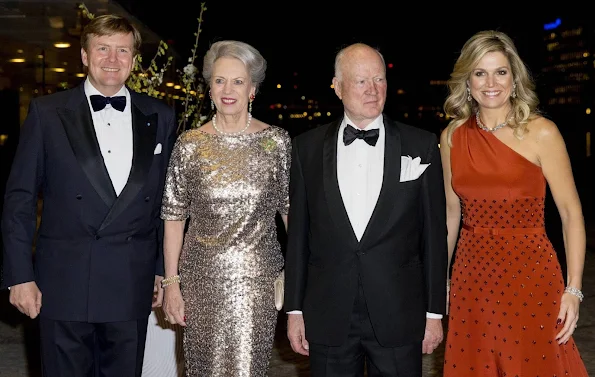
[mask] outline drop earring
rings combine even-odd
[[[252,94],[251,93],[250,98],[248,109],[248,112],[251,113],[252,111],[252,104],[255,98],[256,97]]]

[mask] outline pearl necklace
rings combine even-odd
[[[216,122],[216,114],[213,115],[212,119],[212,123],[213,127],[219,134],[223,135],[236,136],[242,134],[249,128],[251,121],[252,116],[249,112],[248,115],[248,119],[246,125],[242,130],[235,132],[224,132],[217,127]]]
[[[480,118],[480,114],[479,109],[476,113],[476,120],[478,127],[485,131],[493,133],[494,132],[508,125],[508,123],[512,120],[512,116],[507,120],[504,122],[497,125],[493,128],[489,128],[482,123]]]

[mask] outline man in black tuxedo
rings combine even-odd
[[[446,308],[447,251],[445,198],[441,162],[436,135],[389,119],[383,112],[387,89],[385,62],[380,52],[367,45],[358,43],[345,48],[338,53],[335,62],[334,90],[344,105],[344,118],[297,136],[294,141],[292,156],[288,242],[286,261],[285,308],[288,312],[288,335],[293,351],[309,356],[312,377],[363,376],[365,363],[368,367],[368,376],[420,377],[422,373],[422,353],[431,353],[443,339],[442,318]]]
[[[125,86],[141,42],[139,31],[127,20],[119,16],[108,15],[93,18],[81,34],[82,61],[88,70],[87,79],[77,88],[34,99],[31,103],[7,184],[2,223],[4,250],[4,287],[10,287],[10,302],[30,318],[39,317],[43,371],[49,377],[74,376],[128,377],[141,375],[147,324],[152,305],[160,303],[160,282],[163,276],[162,225],[159,215],[168,159],[176,136],[174,111],[161,101],[132,91]],[[35,246],[34,264],[31,257],[36,229],[36,208],[39,193],[42,197],[43,209]]]

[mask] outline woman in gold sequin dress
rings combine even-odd
[[[265,75],[266,61],[252,46],[236,41],[221,41],[213,44],[204,59],[203,76],[209,85],[212,105],[216,112],[212,120],[200,128],[184,132],[176,142],[168,170],[161,215],[165,222],[164,250],[166,279],[179,274],[181,280],[165,286],[164,308],[168,321],[184,326],[184,350],[187,376],[224,377],[249,377],[266,376],[272,348],[277,318],[274,296],[274,281],[285,263],[277,238],[275,216],[280,213],[286,225],[288,206],[288,188],[291,141],[287,131],[252,118],[250,112],[254,96]],[[184,235],[185,221],[189,217],[188,232]]]
[[[448,330],[444,366],[444,377],[547,377],[558,376],[587,377],[587,372],[572,337],[578,320],[586,242],[583,215],[564,141],[555,124],[539,115],[536,110],[538,102],[533,83],[510,38],[501,32],[487,31],[476,34],[465,44],[449,81],[450,93],[445,104],[446,113],[453,119],[441,136],[441,150],[446,189],[449,260],[457,246],[451,280]],[[544,200],[548,183],[562,220],[568,270],[566,287],[558,259],[544,228]],[[463,223],[457,244],[461,214]]]

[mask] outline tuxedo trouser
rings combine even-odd
[[[350,321],[350,330],[346,341],[341,346],[327,346],[319,344],[309,343],[309,356],[311,373],[311,377],[363,377],[367,366],[367,377],[422,377],[422,346],[420,341],[412,344],[398,347],[384,347],[380,345],[375,336],[369,316],[363,289],[360,282]]]
[[[148,319],[118,322],[96,323],[61,321],[40,318],[40,337],[43,377],[141,377],[148,320]]]

